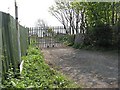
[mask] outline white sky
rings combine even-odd
[[[35,23],[39,18],[44,20],[46,21],[48,25],[55,26],[59,26],[61,25],[59,21],[53,16],[48,12],[50,6],[54,4],[54,0],[16,0],[17,1],[18,9],[18,16],[19,14],[18,18],[20,22],[21,25],[29,27],[35,26]],[[5,13],[10,13],[14,18],[15,16],[14,1],[14,0],[0,0],[0,11],[7,12]]]

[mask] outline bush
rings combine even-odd
[[[76,35],[57,35],[55,38],[61,42],[69,46],[72,46],[74,44],[75,36]]]
[[[107,24],[102,24],[100,23],[95,26],[90,28],[85,36],[84,44],[87,45],[97,46],[102,47],[108,47],[112,45],[112,28]]]
[[[84,41],[83,45],[84,44],[86,46],[94,44],[94,39],[95,41],[94,37],[95,39],[93,32],[93,28],[91,27],[89,27],[85,35],[83,36],[85,36]]]
[[[95,39],[96,43],[95,41],[96,46],[108,47],[111,46],[112,42],[112,28],[107,24],[99,24],[97,25],[96,25],[94,29],[94,33],[93,33],[95,37]]]
[[[112,42],[113,46],[117,48],[118,47],[119,47],[120,40],[119,42],[120,38],[120,21],[118,21],[113,27],[113,37]]]

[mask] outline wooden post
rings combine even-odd
[[[31,30],[32,29],[28,28],[28,45],[30,45],[30,38]]]
[[[16,1],[16,0],[15,1],[15,14],[16,24],[17,36],[18,49],[19,60],[18,61],[18,68],[19,68],[21,61],[21,53],[20,40],[20,33],[19,29],[18,16],[18,7]]]
[[[3,49],[2,44],[2,13],[0,11],[0,90],[1,90],[2,86],[1,88],[3,76],[2,73],[3,69],[2,71],[2,47]]]

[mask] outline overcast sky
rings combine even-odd
[[[48,12],[50,6],[54,4],[54,0],[16,0],[18,5],[18,12],[20,24],[24,26],[30,27],[35,26],[35,22],[40,18],[45,20],[46,21],[48,25],[55,26],[59,26],[61,25],[59,21],[53,16]],[[15,16],[14,1],[15,0],[0,0],[0,11],[7,12],[5,13],[10,13],[14,18]]]

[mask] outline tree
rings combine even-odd
[[[48,26],[46,22],[44,20],[40,19],[39,18],[35,24],[36,27],[43,27],[44,28]]]
[[[119,13],[120,9],[120,2],[79,2],[73,1],[75,2],[72,2],[73,9],[77,10],[76,11],[80,9],[80,18],[81,16],[80,21],[80,30],[86,34],[87,40],[86,38],[87,42],[89,39],[93,44],[96,37],[97,38],[99,43],[99,45],[103,45],[102,44],[103,41],[100,38],[105,36],[101,34],[102,35],[101,37],[97,37],[98,33],[94,33],[97,32],[106,34],[105,39],[107,40],[104,43],[108,43],[110,41],[107,41],[112,39],[110,38],[113,37],[113,34],[115,30],[110,31],[112,30],[109,28],[107,28],[113,26],[112,27],[116,24],[117,24],[118,21],[120,17]],[[108,38],[107,36],[112,36]],[[77,21],[76,22],[76,27],[77,25]],[[101,29],[98,27],[101,26]],[[107,32],[106,28],[107,29],[109,30]],[[101,31],[101,32],[99,31],[100,29]],[[77,20],[77,16],[76,19]],[[102,28],[103,27],[105,28]],[[88,37],[89,36],[91,37]]]
[[[34,34],[39,36],[40,37],[44,36],[42,35],[47,35],[48,27],[47,23],[42,19],[38,19],[35,24],[35,28],[33,28],[33,30]]]
[[[74,34],[74,30],[75,28],[74,23],[75,19],[74,21],[75,17],[75,14],[73,8],[72,9],[71,5],[69,1],[71,0],[56,0],[55,3],[55,5],[50,7],[50,10],[49,10],[51,14],[57,18],[63,25],[65,30],[66,30],[66,33],[73,34]]]
[[[74,18],[73,16],[75,23],[76,24],[73,24],[75,28],[77,34],[78,32],[79,34],[78,27],[79,29],[78,23],[79,25],[81,15],[80,14],[81,8],[80,7],[80,3],[75,1],[76,2],[71,2],[71,6],[74,12]]]
[[[103,41],[99,38],[101,37],[97,37],[97,33],[96,32],[102,33],[102,32],[106,34],[107,35],[108,32],[109,36],[113,37],[112,36],[115,30],[112,30],[111,32],[111,25],[113,29],[113,26],[117,24],[120,17],[120,2],[79,2],[76,0],[74,0],[70,2],[70,0],[56,0],[55,5],[51,7],[50,6],[50,11],[52,14],[54,16],[62,23],[67,32],[69,32],[71,34],[79,33],[79,27],[80,29],[80,33],[82,33],[86,36],[87,36],[91,42],[95,40],[94,38],[98,38],[99,41],[100,39],[100,43],[98,40],[97,43],[98,41],[100,46],[102,42]],[[106,44],[108,39],[109,40],[112,38],[106,36],[106,41],[105,40]],[[103,26],[104,28],[99,28],[99,26]],[[110,30],[108,31],[106,30],[105,28],[106,28]],[[91,37],[88,37],[89,35]],[[100,32],[98,31],[101,30]]]

